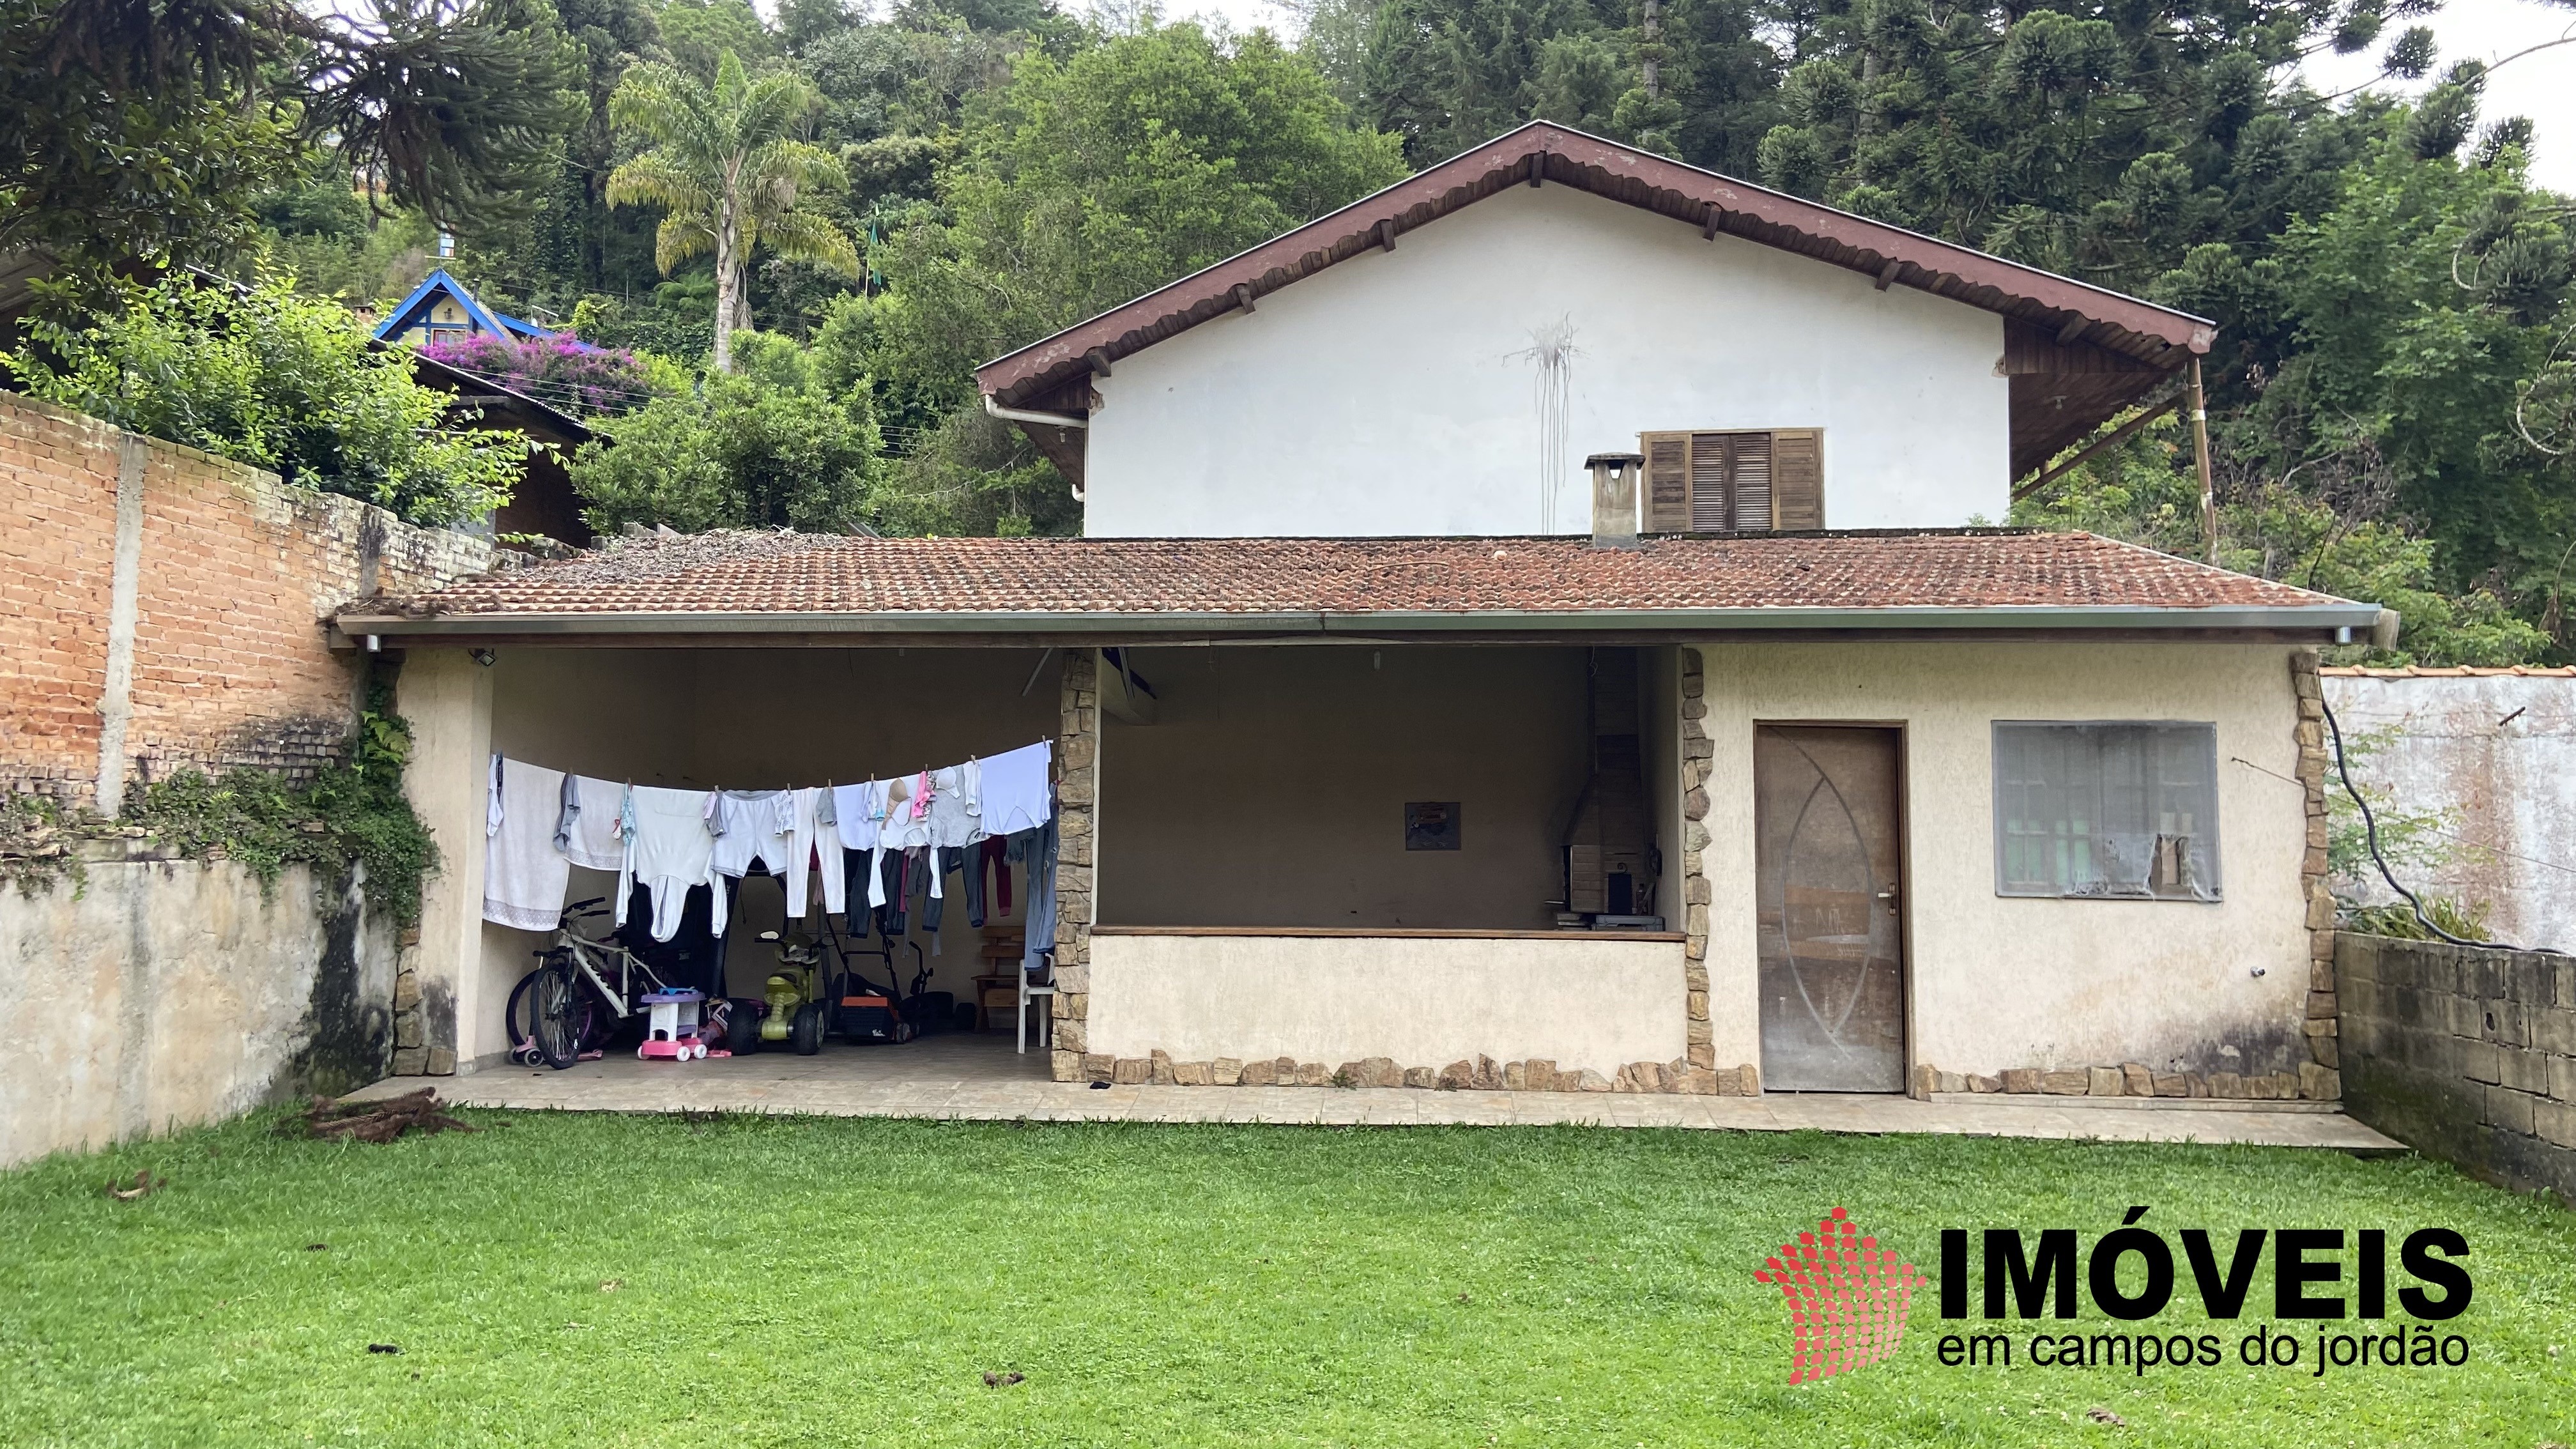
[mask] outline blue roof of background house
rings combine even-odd
[[[380,340],[389,340],[420,323],[428,307],[442,294],[453,298],[464,310],[479,330],[519,339],[552,337],[554,332],[530,322],[494,312],[479,302],[463,284],[442,269],[433,270],[405,299],[388,313],[386,320],[375,329],[374,336]]]

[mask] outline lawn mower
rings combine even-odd
[[[766,931],[760,938],[777,944],[780,969],[767,979],[758,1036],[763,1043],[786,1042],[797,1055],[815,1055],[828,1035],[853,1043],[909,1041],[916,1032],[896,1004],[895,992],[870,981],[849,964],[849,953],[826,916],[821,938],[798,932]],[[840,962],[840,971],[827,971],[827,958]],[[892,979],[891,949],[884,953]]]

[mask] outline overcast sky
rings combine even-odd
[[[2494,74],[2481,113],[2485,121],[2516,113],[2531,117],[2536,127],[2531,170],[2536,183],[2576,195],[2576,44],[2518,59]],[[2452,61],[2473,56],[2491,63],[2536,44],[2576,32],[2576,8],[2524,0],[2451,0],[2430,20],[2442,54],[2436,75]],[[1294,29],[1293,19],[1279,7],[1264,0],[1166,0],[1167,13],[1221,15],[1240,30],[1263,24],[1284,32]],[[2309,63],[2311,83],[2329,94],[2360,84],[2376,72],[2375,54],[2352,57],[2323,56]],[[2393,88],[2409,93],[2419,91],[2424,83],[2400,83]],[[2386,39],[2405,26],[2421,22],[2403,21],[2391,24]]]
[[[2484,122],[2515,114],[2531,117],[2536,127],[2530,168],[2534,182],[2563,193],[2576,194],[2576,44],[2513,59],[2491,76],[2480,112]],[[2473,57],[2493,64],[2537,44],[2576,33],[2576,9],[2528,0],[2450,0],[2429,22],[2439,42],[2440,58],[2434,77],[2454,61]],[[2372,56],[2339,57],[2328,55],[2309,62],[2312,85],[2330,93],[2367,81],[2376,69]],[[2397,87],[2411,94],[2435,77]],[[2393,21],[2389,34],[2404,26],[2420,22]]]

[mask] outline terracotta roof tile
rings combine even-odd
[[[745,613],[778,615],[785,629],[800,615],[976,614],[1223,615],[1523,612],[1554,615],[1659,610],[1974,608],[1997,606],[2081,608],[2303,608],[2341,603],[2325,595],[2201,565],[2094,535],[1981,532],[1653,538],[1634,551],[1598,549],[1577,538],[1096,539],[880,538],[744,533],[619,540],[570,561],[530,565],[406,600],[370,600],[351,606],[343,618]]]

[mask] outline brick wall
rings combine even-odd
[[[2342,1077],[2347,1111],[2425,1153],[2518,1189],[2548,1188],[2576,1204],[2576,958],[2475,948],[2339,933],[2334,948],[2340,988]]]
[[[95,778],[99,702],[103,691],[116,517],[117,442],[115,432],[73,415],[37,411],[14,399],[0,398],[0,517],[9,521],[0,531],[0,658],[7,661],[7,685],[0,693],[0,764],[12,786],[71,796]]]
[[[492,566],[493,547],[481,538],[405,525],[381,508],[283,485],[275,476],[171,443],[139,439],[84,416],[0,393],[0,516],[13,522],[0,532],[0,656],[9,662],[0,693],[0,785],[92,804],[113,690],[121,474],[127,490],[133,606],[123,779],[161,778],[179,769],[257,765],[306,774],[334,750],[354,714],[355,660],[327,649],[322,616],[366,592],[420,589]]]

